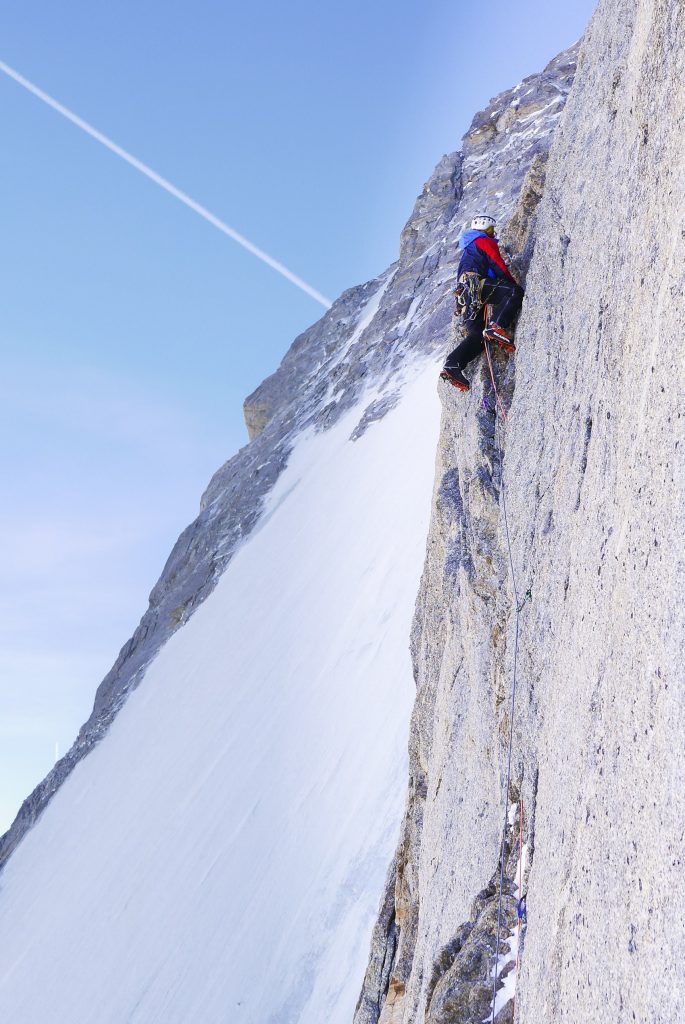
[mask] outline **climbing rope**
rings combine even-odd
[[[519,874],[517,916],[517,952],[515,972],[515,982],[517,979],[520,963],[522,922],[523,922],[521,907],[525,902],[523,898],[523,842],[524,820],[524,807],[523,798],[520,796],[519,803]],[[515,1020],[516,1012],[516,988],[515,986],[513,1000],[513,1020]],[[530,596],[530,589],[526,594]]]
[[[500,947],[506,837],[509,809],[509,791],[510,785],[517,678],[517,667],[519,636],[519,621],[521,612],[530,594],[528,590],[523,602],[519,602],[507,514],[502,451],[500,446],[500,489],[512,587],[514,595],[515,619],[515,633],[512,688],[505,795],[505,807],[500,854],[500,872],[495,960],[493,976],[492,1024],[495,1020],[499,951]],[[484,339],[484,344],[492,385],[503,422],[507,422],[507,414],[497,388],[488,341]],[[522,835],[522,819],[519,828]]]
[[[497,388],[496,386],[493,367],[489,347],[488,341],[484,339],[484,345],[494,392],[496,398],[496,402],[499,407],[503,421],[507,422],[507,414]]]

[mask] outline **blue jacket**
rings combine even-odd
[[[476,273],[479,277],[494,280],[514,280],[501,254],[496,240],[482,231],[476,230],[468,230],[461,235],[460,242],[462,253],[458,270],[457,277],[466,272]]]

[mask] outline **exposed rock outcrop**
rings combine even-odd
[[[685,366],[677,333],[683,322],[685,211],[685,86],[685,8],[680,0],[602,0],[584,40],[577,77],[546,167],[533,159],[505,234],[524,274],[532,253],[514,363],[496,354],[495,372],[508,420],[497,417],[489,376],[478,373],[468,399],[446,392],[436,471],[433,518],[412,640],[418,694],[411,728],[409,793],[395,879],[395,951],[386,1000],[376,1018],[368,1013],[363,992],[355,1024],[473,1024],[491,1018],[494,918],[488,902],[499,879],[501,828],[509,806],[500,981],[514,980],[502,957],[514,936],[519,871],[528,894],[529,923],[516,984],[517,1021],[672,1022],[685,1016],[681,961],[685,936],[683,735],[685,639],[683,534],[685,417]],[[519,797],[527,811],[522,864],[516,852]],[[513,1020],[513,984],[497,1004],[497,1020]],[[510,703],[518,611],[518,688],[513,724]],[[511,787],[504,792],[510,727],[514,751]],[[378,931],[364,990],[376,983]],[[485,139],[514,115],[506,113],[480,129]]]

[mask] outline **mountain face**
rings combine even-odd
[[[549,146],[573,78],[576,51],[570,51],[477,115],[460,151],[441,159],[402,234],[399,260],[376,280],[346,292],[320,321],[296,340],[278,369],[244,404],[250,443],[217,472],[203,497],[200,514],[179,539],[151,596],[149,609],[96,694],[94,709],[72,749],[27,801],[1,845],[0,1010],[6,1020],[55,1022],[107,1021],[184,1022],[349,1022],[353,1014],[379,895],[400,825],[407,731],[413,687],[407,642],[425,547],[438,428],[437,369],[453,341],[451,307],[457,240],[467,217],[487,206],[508,223],[520,272],[524,269]]]
[[[250,441],[209,483],[197,520],[181,535],[151,596],[150,607],[96,696],[94,710],[72,749],[26,803],[0,847],[0,1014],[13,1022],[98,1022],[286,1024],[350,1024],[362,979],[376,910],[402,819],[408,725],[414,691],[408,641],[428,529],[440,410],[436,373],[453,340],[451,299],[459,234],[468,218],[486,206],[508,224],[513,256],[524,273],[551,140],[573,78],[576,51],[570,51],[477,114],[461,151],[441,159],[402,234],[398,261],[374,281],[346,292],[320,321],[296,340],[278,370],[244,403]]]
[[[517,207],[514,252],[522,251],[529,238],[527,211],[535,208],[551,139],[573,78],[575,49],[561,55],[544,70],[496,99],[474,119],[461,150],[443,158],[425,187],[402,234],[399,260],[375,280],[344,292],[325,316],[295,340],[279,368],[245,402],[245,418],[251,442],[217,472],[202,497],[200,514],[179,538],[150,597],[149,608],[96,693],[93,711],[72,748],[24,803],[10,831],[0,839],[0,867],[76,765],[99,742],[164,643],[193,613],[212,591],[238,548],[248,539],[263,513],[265,500],[282,473],[298,437],[307,429],[326,430],[351,408],[362,405],[354,436],[358,437],[400,401],[405,366],[418,358],[440,357],[451,343],[450,291],[453,285],[457,239],[470,212],[490,206],[506,222]],[[371,385],[379,392],[369,399]]]
[[[345,293],[319,322],[296,340],[281,365],[244,403],[250,443],[212,478],[197,519],[179,538],[138,629],[97,693],[95,706],[74,747],[26,803],[0,847],[0,1014],[18,1024],[108,1022],[284,1024],[470,1024],[493,1019],[523,1021],[673,1022],[684,1016],[678,955],[685,937],[681,877],[685,823],[680,746],[683,716],[683,368],[676,331],[683,318],[685,8],[679,0],[601,0],[585,40],[477,114],[459,152],[441,159],[402,234],[398,261],[376,280]],[[502,241],[527,292],[512,359],[499,351],[469,367],[472,389],[467,397],[436,381],[441,359],[455,341],[451,312],[458,235],[470,217],[485,210],[499,219]],[[529,923],[516,928],[516,899],[526,892]],[[409,732],[409,786],[402,814]],[[492,982],[500,926],[495,1007]]]
[[[495,378],[507,419],[500,413],[487,366],[477,371],[469,398],[442,393],[443,409],[427,555],[411,637],[417,693],[411,728],[409,785],[404,826],[377,925],[355,1024],[475,1024],[482,1021],[669,1022],[685,1018],[681,960],[685,928],[683,871],[685,808],[681,751],[685,718],[685,639],[683,534],[685,415],[685,366],[677,325],[684,322],[685,127],[685,8],[679,0],[602,0],[584,39],[575,82],[556,133],[528,246],[534,248],[513,362],[494,353]],[[493,996],[500,875],[504,871],[496,1005]],[[517,899],[527,895],[527,927],[517,925]],[[513,763],[507,788],[510,734]]]

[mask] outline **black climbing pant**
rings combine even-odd
[[[509,328],[520,310],[525,292],[517,283],[506,281],[486,282],[482,291],[483,307],[474,320],[464,321],[465,336],[459,345],[448,356],[445,363],[445,370],[464,369],[483,349],[483,331],[485,327],[485,303],[492,306],[492,321],[504,329]]]

